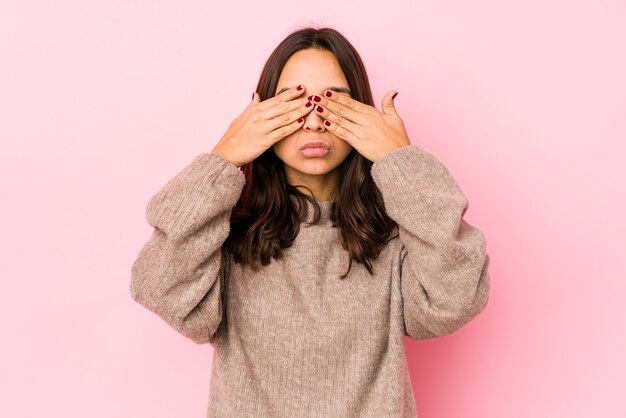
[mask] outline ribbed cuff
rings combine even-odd
[[[389,189],[406,189],[405,182],[419,183],[420,179],[424,178],[422,171],[431,169],[433,156],[425,151],[424,148],[416,144],[411,144],[391,152],[372,164],[371,171],[371,175],[381,191]],[[426,186],[422,188],[426,191]]]

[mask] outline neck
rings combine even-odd
[[[289,182],[291,185],[297,188],[303,193],[314,198],[316,201],[329,201],[334,200],[336,186],[338,179],[338,170],[333,170],[325,174],[317,175],[313,175],[292,171],[289,167],[285,167],[286,174]]]

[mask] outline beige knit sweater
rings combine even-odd
[[[149,200],[146,211],[147,221],[155,229],[132,265],[131,298],[156,314],[183,335],[197,343],[210,343],[214,350],[207,417],[377,417],[417,417],[413,393],[404,352],[403,335],[419,340],[452,334],[483,310],[487,303],[490,284],[485,234],[462,219],[469,203],[447,168],[419,145],[411,145],[392,152],[373,164],[371,174],[382,193],[387,214],[399,224],[399,236],[388,242],[373,266],[375,275],[371,277],[363,265],[354,261],[349,275],[342,281],[337,277],[346,270],[348,259],[338,240],[338,231],[330,222],[331,201],[319,201],[323,216],[319,225],[302,225],[294,245],[286,250],[284,259],[276,260],[256,273],[237,263],[221,261],[220,248],[230,232],[229,217],[246,181],[242,171],[217,154],[201,153]]]

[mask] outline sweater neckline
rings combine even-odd
[[[315,200],[320,209],[320,222],[324,222],[329,220],[330,218],[334,201],[332,200],[325,201]],[[306,200],[306,204],[308,208],[308,212],[305,218],[305,222],[312,222],[314,218],[315,213],[315,209],[314,204]]]

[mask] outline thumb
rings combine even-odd
[[[252,99],[250,104],[255,104],[260,102],[260,97],[258,93],[257,92],[253,92],[252,95]]]
[[[399,93],[396,91],[392,90],[385,95],[382,100],[382,109],[385,114],[393,116],[399,116],[395,107],[394,100],[395,96]]]

